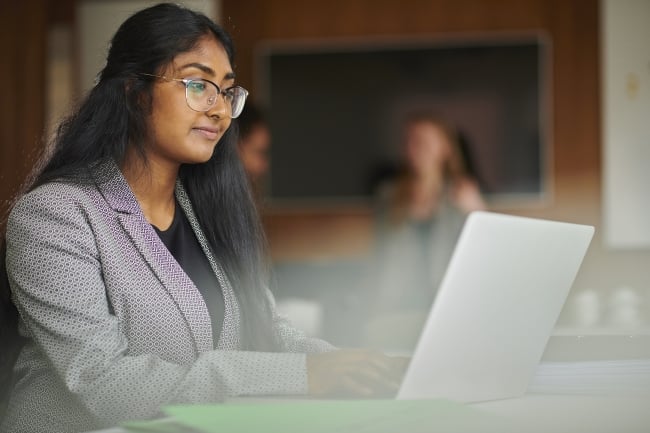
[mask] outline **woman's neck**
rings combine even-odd
[[[414,176],[411,185],[410,202],[408,211],[411,218],[416,219],[427,219],[437,212],[443,192],[443,186],[442,177],[435,173],[421,173]]]
[[[175,208],[175,186],[179,168],[179,164],[171,164],[151,158],[145,163],[141,158],[130,151],[120,168],[126,180],[134,194],[148,222],[162,230],[166,229],[172,224]]]
[[[436,190],[440,188],[443,182],[443,176],[441,172],[435,171],[429,171],[425,172],[415,172],[413,175],[413,182],[418,188],[432,190]]]

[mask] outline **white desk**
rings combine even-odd
[[[542,358],[541,362],[570,361],[590,361],[640,359],[650,359],[650,333],[644,334],[638,332],[626,334],[616,333],[612,331],[608,333],[604,330],[595,330],[591,333],[553,334],[549,340]]]
[[[487,433],[547,433],[551,432],[584,433],[650,433],[650,397],[639,398],[625,397],[550,395],[538,395],[530,394],[520,398],[471,404],[471,406],[486,414],[494,415],[498,422],[498,427],[478,423],[469,429],[455,430],[445,430],[445,433]],[[413,433],[440,432],[436,425],[425,425],[404,426],[404,430]],[[112,428],[94,432],[95,433],[128,433],[122,428]],[[273,402],[277,400],[250,399],[257,404],[261,401]],[[363,429],[364,433],[371,433],[371,429]],[[378,428],[383,433],[387,433],[386,429]]]
[[[579,433],[650,433],[650,398],[625,397],[587,396],[553,395],[538,395],[530,394],[520,398],[474,404],[473,406],[492,414],[502,417],[520,428],[519,432],[532,433],[564,432]]]

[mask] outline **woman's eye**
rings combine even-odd
[[[193,92],[196,93],[203,93],[206,89],[206,83],[201,81],[191,81],[188,85],[188,89]]]
[[[224,97],[225,99],[230,101],[231,100],[234,98],[234,90],[232,89],[226,89],[224,92]]]

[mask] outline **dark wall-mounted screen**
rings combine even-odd
[[[272,133],[272,165],[268,189],[272,199],[345,200],[370,197],[378,179],[399,163],[400,122],[408,113],[425,109],[437,113],[458,127],[483,192],[490,198],[511,197],[540,197],[544,194],[548,155],[546,131],[545,72],[545,46],[538,37],[511,41],[484,41],[455,43],[425,42],[387,46],[382,44],[325,46],[317,44],[306,44],[301,47],[271,44],[261,50],[258,59],[258,99],[268,109]]]

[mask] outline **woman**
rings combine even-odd
[[[230,120],[240,114],[247,92],[234,84],[232,41],[226,33],[205,16],[169,3],[143,10],[126,20],[115,34],[99,81],[75,113],[62,124],[52,146],[24,193],[13,206],[6,230],[6,273],[18,316],[18,332],[26,340],[16,359],[7,412],[0,430],[8,432],[75,432],[116,424],[124,420],[156,417],[161,406],[172,403],[215,402],[234,395],[289,394],[329,394],[374,395],[394,389],[403,368],[401,361],[368,351],[340,351],[323,341],[306,338],[276,315],[272,297],[265,287],[266,275],[262,233],[237,152],[237,127]]]
[[[405,169],[395,179],[380,186],[376,214],[377,238],[377,263],[375,271],[376,281],[374,286],[378,291],[374,319],[369,322],[367,335],[369,344],[392,349],[409,350],[414,346],[454,247],[467,213],[486,208],[461,147],[458,133],[444,121],[427,112],[414,112],[406,119],[403,126],[402,149]]]

